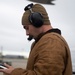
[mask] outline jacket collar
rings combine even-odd
[[[61,35],[61,30],[60,30],[56,28],[57,29],[51,29],[47,31],[44,33],[39,34],[37,38],[35,39],[35,43],[37,43],[43,35],[47,34],[48,33],[54,32]]]

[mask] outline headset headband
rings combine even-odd
[[[32,3],[28,5],[24,8],[25,11],[30,10],[31,13],[33,13],[32,9],[33,3]]]
[[[43,24],[44,23],[42,14],[38,12],[34,12],[32,11],[33,3],[32,3],[28,5],[24,8],[25,11],[29,10],[31,13],[28,18],[29,18],[29,22],[34,26],[38,28],[42,26]]]

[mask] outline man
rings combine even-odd
[[[32,45],[31,48],[31,49],[26,69],[18,68],[13,68],[13,67],[6,64],[3,64],[8,68],[6,69],[1,69],[0,71],[3,72],[5,73],[3,74],[12,75],[72,75],[72,68],[71,57],[69,48],[66,42],[63,37],[62,38],[61,31],[58,29],[56,29],[52,27],[47,13],[45,9],[42,5],[38,4],[32,5],[34,4],[30,4],[25,7],[25,11],[22,17],[22,24],[24,28],[26,31],[26,35],[30,36],[29,37],[28,39],[29,41],[33,39],[35,40]]]

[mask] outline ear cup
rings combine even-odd
[[[43,16],[39,13],[37,12],[33,12],[35,13],[31,13],[29,16],[29,20],[32,25],[38,28],[42,26],[44,22],[43,20]]]

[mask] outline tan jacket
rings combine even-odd
[[[67,44],[61,35],[51,32],[53,33],[48,33],[41,37],[41,38],[35,45],[32,49],[30,53],[30,55],[28,61],[26,70],[21,68],[16,68],[16,69],[12,71],[11,75],[72,75],[72,70],[71,57],[69,48]]]

